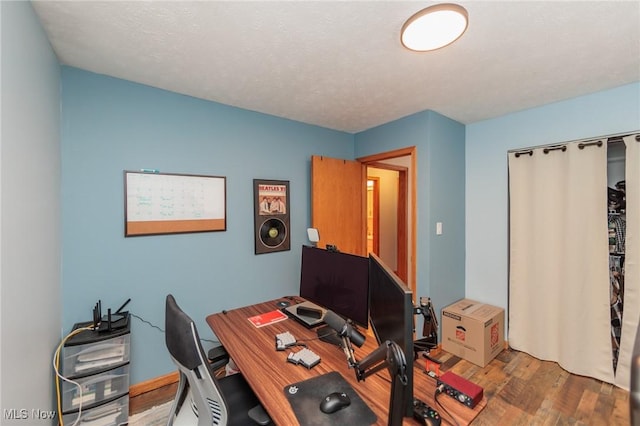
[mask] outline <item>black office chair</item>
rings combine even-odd
[[[168,426],[177,425],[219,426],[232,425],[269,424],[271,420],[260,404],[257,398],[241,374],[234,374],[217,380],[202,348],[196,327],[190,317],[180,309],[172,295],[166,297],[166,315],[165,319],[166,345],[171,356],[179,371],[179,386],[170,413]]]

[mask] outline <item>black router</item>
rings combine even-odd
[[[124,303],[115,313],[111,313],[111,308],[107,309],[107,316],[102,316],[102,309],[100,299],[93,308],[93,324],[94,330],[101,332],[108,332],[127,327],[129,319],[129,311],[122,311],[131,300],[129,297]]]

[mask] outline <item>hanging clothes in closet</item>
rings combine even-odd
[[[626,223],[624,214],[626,205],[625,200],[625,181],[616,182],[615,188],[608,188],[608,201],[609,257],[610,296],[611,316],[611,329],[612,345],[613,365],[614,373],[616,370],[620,349],[622,329],[622,322],[624,302],[624,261],[625,245]]]

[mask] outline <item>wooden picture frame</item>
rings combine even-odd
[[[124,170],[125,214],[125,237],[151,235],[204,232],[226,231],[226,177],[170,173],[160,173],[156,171],[130,171]]]
[[[290,204],[289,181],[279,180],[268,180],[254,179],[254,221],[255,243],[255,254],[259,254],[290,250]]]

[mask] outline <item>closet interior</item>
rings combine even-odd
[[[622,330],[622,323],[624,303],[625,249],[626,218],[625,181],[625,145],[621,137],[610,137],[607,142],[607,180],[608,206],[609,260],[610,301],[611,317],[612,360],[614,372],[616,371],[620,349]]]

